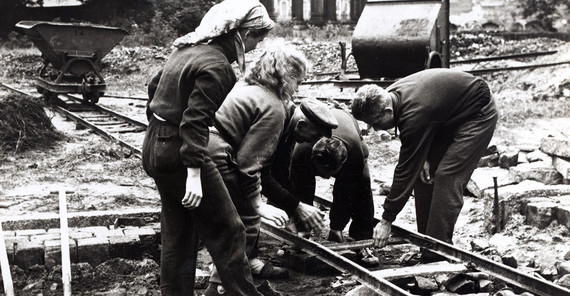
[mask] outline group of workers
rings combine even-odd
[[[160,286],[162,295],[193,295],[199,239],[205,245],[213,260],[210,282],[203,295],[281,295],[265,283],[256,287],[252,278],[272,279],[288,277],[288,270],[258,259],[258,244],[261,220],[304,233],[323,229],[324,213],[313,205],[316,177],[335,177],[328,241],[345,242],[343,231],[351,219],[348,235],[353,240],[374,239],[375,247],[384,247],[389,237],[391,224],[414,191],[418,231],[452,244],[453,228],[463,203],[463,190],[492,137],[498,115],[486,82],[467,73],[445,69],[424,70],[401,79],[385,89],[375,85],[362,86],[356,93],[350,112],[332,108],[313,98],[302,99],[297,107],[292,98],[307,73],[308,65],[303,54],[290,45],[280,42],[267,45],[246,70],[245,53],[254,49],[275,26],[264,7],[258,0],[226,0],[211,7],[196,30],[174,41],[175,48],[162,69],[149,81],[147,113],[149,124],[143,144],[143,168],[155,181],[162,202],[161,223]],[[402,145],[390,192],[383,205],[382,220],[375,224],[373,199],[367,162],[368,150],[356,120],[361,120],[377,130],[397,128]],[[359,261],[366,266],[379,265],[379,260],[370,248],[359,250]],[[244,76],[238,80],[232,66],[233,61],[237,63]]]

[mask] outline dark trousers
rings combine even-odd
[[[356,240],[362,240],[372,238],[374,223],[374,207],[372,194],[368,166],[365,162],[363,172],[355,178],[349,178],[346,181],[341,178],[336,178],[333,188],[333,204],[329,213],[330,221],[330,228],[334,230],[343,230],[352,217],[352,221],[349,228],[349,236]]]
[[[245,227],[245,253],[250,260],[258,256],[258,251],[257,244],[259,239],[261,223],[261,219],[253,205],[251,200],[247,199],[240,184],[240,174],[237,163],[233,155],[233,148],[215,132],[211,132],[208,148],[211,157],[222,177],[224,184],[228,191],[232,201],[242,222]],[[211,275],[210,282],[221,283],[226,287],[226,282],[214,271]],[[215,265],[219,270],[219,266]]]
[[[484,154],[492,137],[498,118],[494,101],[492,98],[489,103],[483,108],[479,114],[470,120],[454,127],[440,131],[434,139],[429,151],[427,159],[430,165],[430,175],[433,180],[433,184],[426,184],[419,180],[415,182],[414,192],[418,231],[422,233],[451,244],[455,224],[463,205],[463,192],[473,172],[477,166],[479,160]]]
[[[170,174],[152,176],[157,186],[162,201],[161,224],[161,242],[160,283],[162,295],[193,295],[194,282],[197,252],[198,235],[203,241],[219,271],[220,276],[229,295],[260,295],[254,285],[245,251],[245,237],[244,226],[239,217],[221,177],[212,160],[206,156],[204,165],[201,169],[201,175],[203,195],[201,204],[197,209],[189,210],[182,206],[181,201],[185,193],[185,186],[187,173],[185,168],[178,169]],[[158,133],[158,125],[164,124],[151,119],[143,147],[151,141],[155,141]],[[143,163],[146,155],[143,151]]]
[[[344,164],[342,168],[335,176],[335,181],[333,187],[333,202],[329,213],[330,223],[330,229],[335,230],[343,230],[352,218],[349,230],[349,236],[356,240],[362,240],[372,238],[374,223],[374,207],[368,165],[366,159],[359,159],[359,163],[352,163],[348,161]],[[311,155],[312,145],[307,143],[296,144],[291,157],[290,179],[291,183],[291,192],[297,196],[301,202],[311,205],[313,204],[316,187],[316,172],[312,164]],[[303,225],[298,225],[298,229],[304,229]]]

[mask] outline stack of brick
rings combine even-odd
[[[570,150],[569,139],[562,137],[543,138],[539,147],[529,147],[505,148],[493,146],[489,147],[487,155],[482,158],[466,189],[475,196],[484,199],[486,208],[495,209],[495,199],[498,199],[498,217],[495,211],[485,211],[487,229],[491,232],[496,232],[497,225],[504,226],[512,214],[521,214],[526,216],[526,222],[530,225],[544,229],[554,221],[570,229]],[[495,177],[497,181],[497,193],[495,193]]]
[[[69,228],[70,255],[72,263],[86,262],[94,267],[112,258],[139,259],[145,256],[157,256],[160,239],[160,222],[150,222],[143,225],[130,226],[118,225],[101,226],[93,225],[83,225]],[[5,221],[8,228],[4,230],[5,241],[9,263],[25,270],[36,264],[51,268],[61,264],[61,244],[60,229],[52,226],[59,220],[47,218],[42,223],[50,228],[41,227],[31,228],[26,227],[28,223],[10,220]],[[100,213],[99,220],[105,220],[112,216]],[[32,225],[41,224],[38,221],[33,221]],[[71,221],[78,217],[70,217]],[[97,216],[89,215],[92,219]],[[149,214],[145,212],[140,215]]]

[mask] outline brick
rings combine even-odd
[[[79,239],[94,238],[93,233],[89,232],[84,232],[80,231],[77,229],[70,229],[69,233],[69,237],[72,239],[79,240]]]
[[[140,259],[142,254],[142,250],[141,241],[138,235],[123,235],[119,236],[112,236],[108,237],[109,241],[109,256],[112,258],[121,257],[119,258],[134,259]]]
[[[570,161],[563,159],[559,157],[552,157],[552,164],[555,169],[561,174],[564,179],[570,179]]]
[[[14,237],[16,236],[16,232],[14,231],[8,231],[4,230],[3,233],[3,234],[5,238],[8,237]]]
[[[31,242],[32,241],[36,241],[42,243],[46,241],[52,240],[56,240],[61,238],[61,236],[62,235],[53,233],[49,234],[45,233],[47,234],[35,235],[30,237]]]
[[[553,167],[550,162],[541,161],[531,162],[533,163],[520,164],[516,167],[512,167],[509,169],[510,179],[512,179],[516,182],[519,183],[525,180],[534,180],[549,185],[562,184],[562,177],[558,171]]]
[[[15,248],[14,257],[14,263],[18,266],[24,270],[26,270],[30,267],[37,264],[42,266],[44,263],[44,252],[43,243],[28,241],[22,241],[14,244],[14,250]]]
[[[541,140],[540,146],[540,150],[545,153],[550,155],[567,158],[570,158],[570,141],[568,138],[557,136],[559,137],[546,137]]]
[[[57,265],[61,265],[62,260],[61,256],[61,240],[51,240],[49,241],[45,241],[44,246],[44,264],[46,268],[51,269]],[[76,240],[69,240],[69,252],[71,263],[78,263]]]
[[[17,230],[16,232],[16,236],[31,236],[45,234],[47,233],[45,229],[29,229],[25,230]]]
[[[78,231],[81,232],[90,233],[95,237],[108,237],[110,232],[109,233],[110,230],[105,226],[94,226],[92,227],[79,228]]]
[[[147,227],[142,227],[144,228],[127,228],[124,230],[124,234],[127,235],[147,236],[154,236],[156,235],[155,231],[151,228]]]
[[[99,264],[109,259],[110,259],[109,250],[109,240],[106,238],[96,237],[91,238],[85,238],[77,240],[77,246],[78,258],[79,262],[85,262],[89,263],[92,267],[96,267]]]

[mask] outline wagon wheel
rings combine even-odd
[[[83,98],[86,102],[94,104],[98,103],[100,95],[100,93],[98,92],[90,92],[88,93],[83,93]]]

